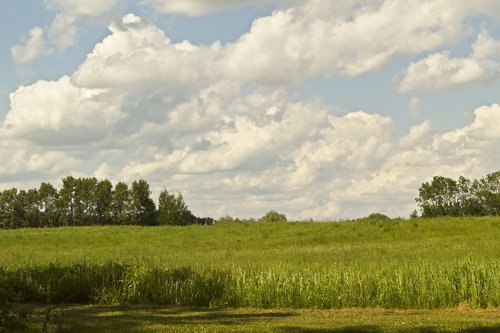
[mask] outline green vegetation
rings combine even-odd
[[[19,292],[23,302],[51,303],[152,304],[175,306],[293,308],[341,308],[366,307],[426,309],[447,308],[464,303],[483,308],[500,306],[500,218],[437,219],[366,219],[356,222],[328,223],[233,223],[210,226],[166,227],[93,227],[5,230],[0,232],[2,275]]]
[[[162,308],[147,306],[69,306],[63,308],[63,319],[62,326],[63,332],[80,333],[97,332],[120,333],[172,333],[217,332],[259,333],[264,332],[287,333],[380,333],[384,332],[425,333],[431,332],[450,333],[491,333],[500,331],[500,311],[493,309],[484,310],[467,307],[439,310],[399,310],[365,309],[322,310],[314,309],[255,309],[251,308],[237,309],[175,308]],[[50,320],[48,327],[50,332],[57,332],[57,320]],[[43,319],[33,328],[32,332],[39,332],[43,324]]]
[[[0,230],[0,291],[9,297],[0,311],[12,324],[22,322],[22,312],[12,311],[15,305],[36,303],[41,310],[56,304],[142,305],[147,307],[73,307],[64,309],[63,329],[72,332],[98,332],[104,326],[107,332],[186,332],[191,331],[228,332],[350,332],[354,331],[377,332],[476,332],[493,332],[499,328],[500,284],[500,217],[413,219],[389,219],[378,213],[358,221],[330,223],[288,222],[258,223],[223,223],[210,226],[159,226],[155,227],[119,226]],[[42,326],[46,317],[31,319],[29,327]],[[59,323],[55,318],[50,326],[54,333]],[[373,308],[393,309],[390,312]],[[275,310],[253,310],[266,308]]]
[[[500,170],[479,179],[475,179],[472,181],[462,176],[455,180],[445,177],[439,176],[435,176],[431,182],[423,183],[419,190],[419,196],[416,200],[420,208],[422,217],[451,216],[500,216]],[[412,216],[417,214],[415,211]]]
[[[169,225],[213,224],[213,218],[198,218],[191,213],[180,194],[176,196],[169,194],[166,190],[161,193],[159,199],[159,207],[158,211],[154,202],[150,197],[151,193],[148,183],[144,180],[133,181],[129,189],[128,183],[119,182],[113,187],[112,183],[108,180],[99,181],[95,178],[75,178],[71,176],[62,179],[62,187],[58,190],[49,183],[42,183],[38,189],[18,190],[16,188],[0,191],[0,228],[8,229],[15,228],[29,228],[71,226],[113,225],[138,225],[142,226]]]

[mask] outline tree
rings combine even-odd
[[[39,195],[37,189],[30,189],[24,193],[24,197],[21,203],[23,211],[23,227],[34,227],[36,228],[41,227],[41,222],[42,222],[40,209],[39,208]]]
[[[97,179],[93,177],[91,178],[79,178],[75,180],[74,213],[75,225],[83,226],[88,225],[92,225],[96,224],[97,217],[96,214],[96,199],[95,195],[97,183]]]
[[[272,210],[268,212],[258,221],[263,222],[287,222],[287,218],[286,215],[279,213],[273,210]]]
[[[130,218],[131,204],[131,197],[127,183],[122,182],[118,182],[115,186],[112,194],[111,209],[111,213],[112,223],[115,224],[122,225],[131,224],[132,222]]]
[[[0,194],[0,221],[4,229],[7,228],[15,228],[16,226],[15,216],[14,209],[14,203],[16,199],[17,195],[17,191],[16,187],[11,189],[2,191]]]
[[[439,176],[435,176],[431,183],[423,183],[419,190],[419,196],[416,200],[421,210],[423,217],[447,216],[478,216],[491,215],[496,216],[500,215],[500,170],[484,177],[479,180],[475,179],[472,181],[462,176],[459,177],[457,181],[449,178]]]
[[[58,214],[57,205],[58,195],[57,191],[54,186],[49,183],[41,183],[41,184],[38,190],[39,201],[38,199],[39,210],[41,213],[41,226],[46,227],[53,227],[59,225],[58,220]]]
[[[171,194],[165,189],[159,194],[158,217],[158,223],[161,225],[188,225],[193,224],[195,218],[191,212],[188,208],[181,194],[179,192],[177,195]]]
[[[149,188],[149,184],[145,180],[133,181],[131,188],[131,212],[132,220],[133,224],[146,226],[147,225],[153,225],[157,224],[156,217],[156,207],[154,201],[150,198],[151,192]]]
[[[500,215],[500,171],[487,175],[479,181],[480,185],[480,189],[478,192],[478,198],[482,205],[484,210],[484,215],[489,215],[496,216]]]
[[[96,218],[96,223],[100,225],[111,224],[111,207],[113,196],[112,185],[109,180],[104,180],[98,182],[95,188],[94,195],[95,214]]]
[[[451,216],[458,215],[459,209],[459,204],[458,200],[459,194],[457,182],[449,178],[439,176],[435,176],[431,183],[423,183],[419,190],[419,196],[416,200],[419,204],[422,210],[422,216],[427,217],[433,217],[447,215]]]
[[[75,202],[76,180],[73,176],[69,176],[62,179],[62,187],[59,192],[57,206],[59,213],[61,224],[67,226],[71,226],[75,225]]]

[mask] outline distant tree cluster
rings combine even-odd
[[[500,216],[500,170],[479,179],[470,180],[462,176],[456,180],[440,176],[435,176],[431,182],[423,183],[419,190],[419,196],[416,200],[420,208],[422,217],[451,216]]]
[[[217,223],[243,223],[266,222],[288,222],[287,218],[285,214],[279,213],[273,210],[272,210],[268,212],[264,215],[264,216],[258,219],[252,218],[244,219],[234,218],[230,216],[227,215],[222,217],[217,220]]]
[[[185,203],[181,194],[174,195],[165,190],[160,193],[158,209],[152,199],[149,184],[144,180],[133,181],[130,187],[127,183],[118,182],[115,186],[108,180],[99,181],[95,178],[75,178],[71,176],[62,179],[62,187],[58,190],[49,183],[42,183],[38,189],[22,190],[18,191],[16,188],[0,191],[0,228],[43,227],[76,226],[107,225],[172,225],[213,224],[213,218],[199,218],[193,215]]]

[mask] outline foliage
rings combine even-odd
[[[151,192],[149,188],[149,184],[144,180],[133,181],[131,188],[130,193],[131,198],[130,201],[130,212],[132,220],[132,224],[145,226],[148,225],[156,225],[156,208],[153,200],[150,198]]]
[[[432,181],[423,183],[419,190],[419,196],[416,200],[420,208],[422,217],[451,216],[496,216],[500,215],[500,170],[477,180],[478,179],[470,180],[462,176],[455,180],[450,178],[439,176],[433,177]]]
[[[4,279],[21,291],[21,296],[25,302],[55,303],[154,304],[173,306],[216,306],[274,308],[336,308],[359,307],[408,308],[431,309],[452,307],[464,302],[483,308],[500,306],[500,282],[497,278],[500,273],[500,263],[489,264],[467,260],[461,260],[438,266],[421,263],[409,267],[388,265],[364,271],[353,268],[339,267],[292,269],[279,265],[274,267],[257,269],[234,268],[229,270],[182,267],[169,267],[149,265],[145,263],[137,265],[110,263],[100,265],[81,263],[66,265],[55,264],[47,265],[23,265],[14,270],[2,272]]]
[[[181,194],[180,193],[176,194],[178,195],[170,194],[166,189],[161,192],[159,196],[158,215],[158,223],[161,225],[188,225],[193,224],[194,218],[193,214],[189,211],[187,206]]]
[[[146,226],[162,224],[177,225],[186,225],[197,224],[210,225],[215,221],[210,218],[198,218],[191,213],[183,199],[181,194],[174,196],[165,191],[161,193],[159,202],[160,206],[158,212],[152,199],[149,184],[144,180],[133,181],[131,186],[123,182],[119,182],[114,186],[108,179],[99,181],[95,178],[77,178],[69,176],[62,179],[62,187],[58,190],[49,183],[42,183],[38,189],[22,190],[18,191],[16,188],[0,191],[0,229],[36,227],[81,226],[104,225],[137,225]]]
[[[25,312],[20,311],[15,308],[15,304],[19,301],[19,295],[15,289],[16,282],[11,280],[4,274],[0,274],[0,332],[13,332],[24,328],[25,321],[29,314]]]
[[[259,221],[262,222],[287,222],[287,218],[286,215],[282,214],[272,210],[272,211],[267,212]]]
[[[388,216],[380,213],[372,213],[366,217],[368,218],[366,219],[375,220],[386,220],[391,219]]]

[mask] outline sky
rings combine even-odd
[[[500,1],[496,0],[288,0],[22,0],[1,0],[0,17],[0,190],[11,188],[30,189],[46,181],[58,186],[66,175],[121,181],[148,180],[155,199],[160,191],[181,192],[195,216],[259,217],[273,209],[293,219],[351,219],[378,212],[394,217],[407,217],[416,206],[419,186],[436,175],[475,178],[500,170]]]

